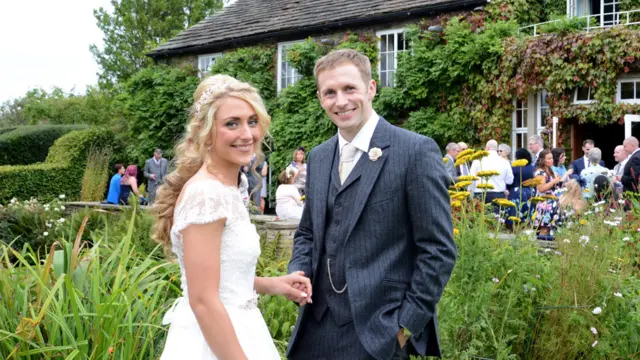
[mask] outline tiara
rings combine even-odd
[[[200,116],[200,110],[202,105],[209,101],[212,94],[219,92],[223,90],[228,86],[234,83],[233,79],[229,80],[225,79],[218,83],[212,85],[206,88],[204,92],[201,95],[199,99],[195,104],[196,116]]]

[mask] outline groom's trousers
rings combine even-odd
[[[288,357],[289,360],[376,360],[366,350],[359,340],[353,321],[338,327],[335,321],[330,309],[324,312],[322,318],[318,321],[310,309],[306,309],[304,317],[301,322],[296,341]],[[410,360],[407,349],[410,344],[407,344],[402,350],[397,344],[393,357],[387,360]]]

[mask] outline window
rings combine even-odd
[[[376,35],[380,38],[379,43],[379,69],[380,87],[394,86],[394,77],[397,66],[397,57],[398,53],[407,50],[407,44],[404,35],[404,29],[397,29],[395,30],[391,30],[379,32]]]
[[[594,90],[589,86],[584,86],[576,89],[574,93],[574,104],[589,104],[595,102],[594,97],[593,99],[594,94]]]
[[[213,53],[215,54],[200,55],[198,58],[198,67],[199,71],[198,74],[200,78],[201,78],[209,72],[218,59],[222,57],[222,53]]]
[[[514,103],[515,108],[514,110],[512,122],[512,149],[527,148],[527,134],[528,130],[527,111],[527,100],[516,100]]]
[[[617,99],[619,103],[636,104],[640,104],[640,78],[631,78],[627,79],[618,80],[617,95]]]
[[[550,110],[549,105],[546,100],[547,98],[547,93],[545,89],[539,93],[538,98],[537,125],[536,132],[539,136],[546,127],[546,122],[550,115]]]
[[[277,79],[278,77],[277,88],[278,92],[293,84],[298,81],[302,77],[298,73],[296,69],[291,66],[286,59],[286,51],[296,44],[303,41],[293,41],[295,42],[278,43],[278,62]]]

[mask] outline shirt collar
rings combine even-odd
[[[369,146],[374,132],[377,125],[379,121],[379,115],[373,110],[370,118],[359,131],[351,142],[357,149],[365,153],[369,151]],[[340,151],[342,148],[348,141],[343,138],[338,130],[338,143]]]

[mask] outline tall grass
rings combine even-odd
[[[49,253],[44,259],[28,247],[19,253],[6,245],[1,244],[3,257],[0,268],[0,359],[155,359],[163,346],[166,330],[161,324],[161,320],[172,299],[178,296],[179,288],[173,281],[180,278],[177,265],[156,259],[150,254],[139,254],[132,243],[135,214],[134,210],[126,234],[121,237],[94,236],[91,249],[81,242],[85,220],[81,226],[76,239],[64,239],[52,245]],[[18,261],[10,262],[8,254],[12,254]]]
[[[109,169],[109,161],[111,149],[107,148],[103,148],[93,147],[89,152],[86,166],[82,181],[81,198],[82,201],[99,201],[103,200],[108,181]]]

